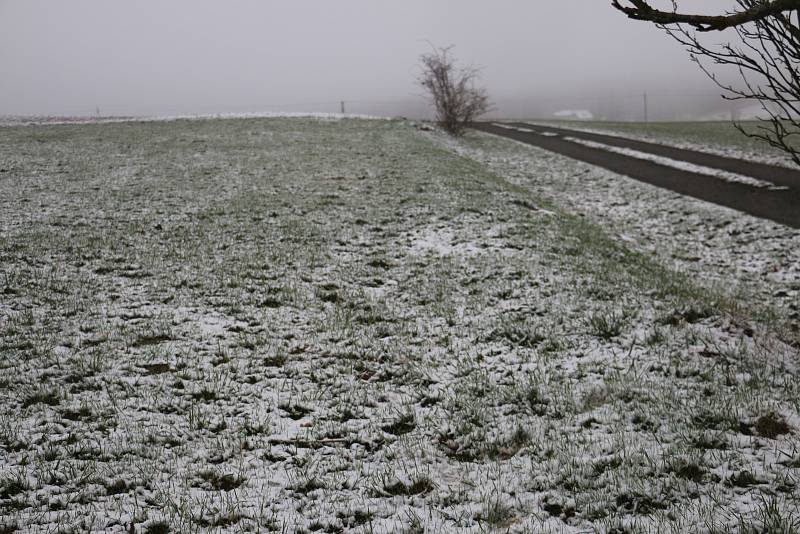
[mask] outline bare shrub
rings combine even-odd
[[[418,82],[427,92],[436,111],[437,121],[445,130],[454,135],[460,135],[471,121],[490,110],[491,106],[486,90],[475,86],[475,81],[479,78],[480,70],[473,66],[463,67],[458,66],[450,54],[451,48],[436,48],[431,52],[420,57],[422,69]]]

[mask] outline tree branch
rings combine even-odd
[[[631,19],[647,21],[664,25],[685,23],[691,25],[699,31],[720,31],[725,29],[763,20],[769,17],[776,16],[788,11],[800,9],[800,0],[766,0],[755,2],[749,8],[739,11],[722,15],[700,15],[677,12],[677,3],[676,10],[672,12],[654,9],[647,0],[612,0],[612,6],[624,13]]]

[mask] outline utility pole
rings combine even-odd
[[[341,101],[341,107],[340,105],[341,113],[343,116],[346,112],[345,107],[345,101]]]
[[[644,92],[643,96],[644,118],[644,122],[646,125],[649,121],[648,110],[648,97],[647,92]]]

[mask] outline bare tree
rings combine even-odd
[[[420,57],[422,69],[418,82],[427,92],[436,111],[437,120],[444,129],[454,135],[461,135],[468,123],[491,109],[486,89],[475,87],[475,81],[479,78],[480,70],[472,66],[459,67],[450,54],[451,47],[446,48],[436,48],[431,52]]]
[[[612,0],[612,5],[630,18],[655,23],[688,49],[692,58],[701,68],[724,92],[723,97],[730,100],[753,100],[759,103],[766,116],[755,129],[745,129],[741,123],[735,126],[745,135],[763,140],[788,154],[795,163],[800,165],[800,144],[794,140],[800,135],[800,16],[800,0],[735,0],[736,9],[719,15],[704,15],[681,12],[677,0],[672,1],[673,11],[655,9],[648,0]],[[742,83],[736,84],[721,80],[702,60],[708,60],[713,64],[731,67],[737,72]],[[708,45],[702,37],[705,32],[730,30],[736,33],[735,41],[719,45]]]

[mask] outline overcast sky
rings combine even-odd
[[[351,110],[416,99],[421,92],[415,85],[418,57],[433,45],[453,45],[457,58],[483,66],[483,82],[496,102],[535,98],[545,100],[574,96],[576,103],[591,93],[615,98],[633,98],[648,90],[656,99],[659,94],[688,95],[716,92],[680,47],[652,25],[630,21],[610,7],[610,0],[361,0],[0,0],[0,114],[88,114],[99,108],[103,114],[159,114],[328,109],[337,112],[340,99],[348,101]],[[703,0],[703,8],[733,5],[729,0]]]

